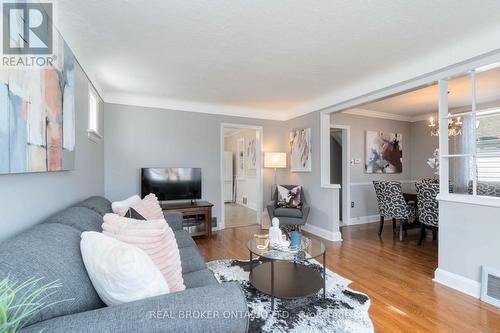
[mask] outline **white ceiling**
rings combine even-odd
[[[58,0],[59,28],[87,73],[97,86],[105,101],[148,106],[158,106],[181,110],[229,114],[277,119],[286,119],[297,110],[315,111],[313,102],[353,84],[438,51],[450,52],[464,40],[473,38],[500,26],[500,1],[486,0],[471,2],[467,0],[415,1],[320,0],[314,1],[292,0],[220,0],[216,1],[166,0],[135,1],[131,0]]]
[[[392,114],[417,119],[422,115],[437,111],[438,107],[438,88],[437,83],[433,85],[396,96],[360,106],[360,108],[381,113]],[[492,103],[500,105],[500,68],[495,68],[476,74],[476,101],[478,105],[491,105]],[[465,75],[460,77],[452,79],[448,82],[448,101],[450,109],[456,109],[466,107],[470,107],[472,102],[471,81],[470,76]]]

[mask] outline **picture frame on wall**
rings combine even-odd
[[[237,140],[237,155],[236,159],[237,165],[237,176],[240,177],[244,177],[245,175],[245,140],[244,138],[240,138],[238,139]]]
[[[365,173],[370,174],[395,174],[402,173],[403,169],[403,157],[402,134],[398,133],[374,131],[366,131],[366,144],[365,167]]]
[[[312,155],[311,132],[311,128],[307,128],[301,129],[294,130],[290,132],[291,160],[291,172],[312,172]]]
[[[53,37],[55,41],[54,52],[56,61],[44,67],[25,67],[3,68],[0,72],[0,100],[3,104],[0,108],[0,174],[12,174],[69,171],[74,170],[75,166],[76,143],[75,116],[75,69],[76,61],[70,48],[59,33],[55,32]]]
[[[246,156],[247,169],[250,170],[256,170],[256,140],[255,138],[251,138],[250,140],[249,138],[246,148]]]

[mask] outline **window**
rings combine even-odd
[[[99,141],[102,137],[99,132],[99,103],[97,95],[91,86],[89,86],[89,97],[88,102],[89,100],[88,119],[89,120],[88,127],[88,131],[87,129],[89,139],[93,141]]]
[[[441,161],[445,172],[440,173],[443,179],[449,179],[449,185],[441,184],[448,187],[450,193],[478,196],[500,197],[500,67],[491,69],[485,71],[474,70],[464,76],[450,80],[440,80],[440,99],[447,99],[446,107],[440,107],[440,133],[446,133],[446,124],[460,124],[460,133],[453,133],[449,131],[447,136],[441,140],[442,157]]]

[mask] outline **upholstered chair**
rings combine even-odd
[[[289,227],[291,226],[296,227],[299,229],[304,225],[305,225],[309,214],[310,208],[306,200],[306,196],[302,188],[301,195],[301,200],[302,204],[299,208],[295,208],[279,207],[277,202],[278,198],[278,193],[276,188],[273,194],[272,200],[267,206],[268,213],[271,220],[275,217],[279,218],[280,223],[280,227]],[[298,185],[280,185],[290,190]]]
[[[400,182],[390,181],[373,181],[378,203],[380,218],[379,237],[382,233],[384,223],[384,219],[387,218],[392,217],[393,221],[393,229],[396,229],[396,220],[399,220],[400,224],[400,233],[399,237],[402,241],[404,233],[404,225],[409,222],[409,218],[416,218],[416,211],[415,207],[407,203],[403,195],[402,186]]]
[[[496,182],[489,182],[479,181],[481,182],[477,182],[477,195],[484,196],[500,197],[500,183]],[[469,181],[468,191],[469,195],[473,193],[473,185],[472,181]]]
[[[417,194],[418,218],[421,224],[421,230],[418,245],[420,245],[426,236],[426,229],[431,229],[433,232],[433,239],[436,240],[436,233],[438,229],[439,221],[439,213],[438,202],[436,198],[439,193],[439,184],[419,181],[420,182],[415,183]]]

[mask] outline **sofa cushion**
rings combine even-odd
[[[118,201],[112,202],[112,212],[119,215],[124,216],[125,212],[133,205],[138,203],[142,200],[141,199],[137,194],[134,195],[121,201]]]
[[[78,207],[85,207],[90,209],[96,212],[102,216],[103,216],[108,213],[112,212],[111,203],[110,201],[103,197],[98,196],[94,196],[94,197],[87,198],[87,199],[73,206]]]
[[[286,208],[278,207],[280,208],[276,208],[274,212],[274,216],[279,217],[283,217],[302,218],[303,216],[303,214],[301,209],[293,208]]]
[[[179,249],[182,267],[182,275],[192,272],[204,269],[206,268],[206,264],[195,247],[185,247]]]
[[[183,275],[184,281],[186,288],[193,288],[205,286],[210,285],[215,285],[219,284],[219,283],[214,276],[212,272],[207,269],[203,269],[198,271],[194,271]]]
[[[80,249],[80,231],[72,227],[59,223],[42,223],[31,228],[15,237],[0,243],[0,277],[9,277],[14,281],[23,282],[31,278],[43,277],[41,283],[45,284],[57,280],[62,284],[61,288],[57,289],[55,294],[46,299],[46,303],[60,302],[43,309],[29,320],[28,324],[34,323],[56,317],[90,310],[103,307],[104,305],[95,290],[89,278],[82,260]]]
[[[137,220],[147,220],[146,218],[137,212],[134,208],[130,207],[126,212],[124,215],[124,217]]]
[[[85,207],[71,207],[66,209],[47,218],[43,223],[57,223],[69,226],[75,228],[81,232],[86,231],[101,231],[101,226],[103,222],[102,216],[95,211]]]
[[[143,221],[131,219],[114,214],[107,214],[104,216],[103,233],[121,241],[138,247],[147,253],[163,274],[168,284],[171,291],[180,291],[185,289],[182,277],[181,260],[176,240],[173,232],[164,219]]]
[[[134,209],[142,216],[148,220],[153,220],[164,219],[165,217],[158,200],[155,194],[150,193],[146,196],[139,202],[130,207]]]
[[[80,246],[83,260],[89,276],[98,294],[105,304],[109,306],[125,303],[169,293],[169,288],[165,279],[160,271],[147,254],[137,247],[120,241],[99,232],[82,232]]]
[[[193,239],[186,230],[177,230],[179,231],[174,231],[174,234],[179,248],[188,247],[190,246],[195,248],[196,244]]]

